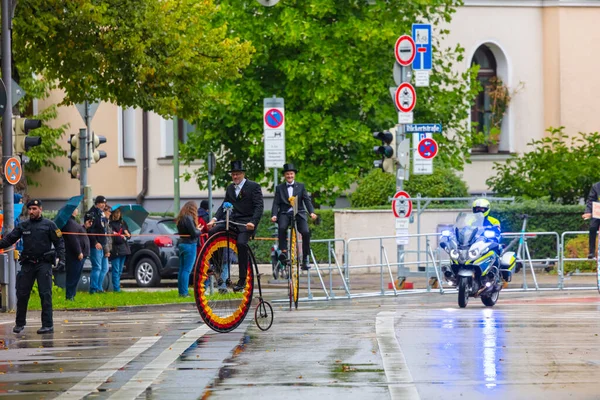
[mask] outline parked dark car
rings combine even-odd
[[[177,230],[175,222],[173,218],[160,218],[148,217],[139,232],[131,232],[137,234],[149,236],[133,236],[129,241],[131,253],[126,259],[122,275],[122,279],[135,278],[138,286],[143,287],[150,287],[157,286],[160,282],[162,278],[176,278],[178,273],[179,266],[178,251],[178,237],[173,235],[177,235]]]

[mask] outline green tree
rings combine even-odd
[[[564,133],[564,127],[548,129],[549,135],[539,140],[533,140],[528,145],[533,149],[525,154],[514,156],[502,164],[494,163],[496,174],[485,182],[496,192],[504,195],[519,196],[530,199],[547,198],[553,202],[564,204],[577,204],[581,198],[586,198],[593,183],[600,181],[600,134],[596,132],[588,134],[580,133],[574,137],[570,137]]]
[[[393,47],[399,35],[410,31],[413,21],[426,20],[437,26],[450,21],[459,0],[403,1],[378,1],[371,5],[367,1],[329,0],[289,0],[272,7],[264,7],[254,0],[223,0],[220,4],[219,16],[243,39],[252,42],[256,49],[251,68],[245,69],[241,80],[224,85],[231,94],[231,103],[213,103],[197,121],[197,133],[189,136],[187,144],[181,148],[182,157],[188,164],[195,159],[204,159],[207,152],[212,151],[218,155],[218,169],[226,171],[230,160],[241,159],[247,163],[248,175],[257,180],[265,182],[272,176],[263,166],[263,98],[275,95],[285,99],[286,129],[286,157],[298,167],[317,204],[332,204],[337,196],[348,189],[366,171],[371,170],[374,157],[372,131],[393,127],[398,118],[388,89],[394,85],[392,70],[394,62]],[[453,139],[440,138],[441,156],[457,167],[463,164],[463,157],[471,146],[471,137],[465,125],[471,102],[479,88],[472,69],[465,73],[455,73],[455,65],[463,60],[463,49],[459,46],[443,49],[438,43],[449,31],[437,28],[435,32],[434,65],[430,88],[417,88],[418,101],[415,116],[417,121],[442,122],[446,131],[453,131]],[[200,167],[184,178],[195,178],[201,188],[206,187],[206,168]],[[226,174],[219,174],[215,185],[222,186],[227,180]]]
[[[18,2],[15,14],[13,53],[20,77],[42,74],[46,79],[65,91],[64,104],[77,103],[94,99],[116,103],[123,106],[134,106],[166,116],[175,116],[190,119],[202,114],[207,103],[221,101],[225,95],[218,90],[218,84],[223,80],[239,77],[241,70],[249,64],[252,46],[234,37],[224,21],[216,22],[217,7],[212,0],[103,0],[23,0]]]

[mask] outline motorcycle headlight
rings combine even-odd
[[[479,250],[480,249],[470,249],[468,255],[469,253],[469,258],[474,259],[478,257],[480,253]]]
[[[452,249],[449,254],[450,254],[450,257],[455,260],[459,258],[459,253],[456,249]]]
[[[451,233],[451,231],[449,230],[443,230],[441,233],[442,236],[445,237],[450,237]]]
[[[496,237],[496,233],[492,230],[488,230],[484,231],[484,236],[489,239],[495,238]]]

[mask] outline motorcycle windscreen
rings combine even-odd
[[[476,238],[483,234],[484,230],[484,217],[482,213],[460,213],[457,218],[455,225],[455,232],[457,240],[459,246],[469,246],[475,242]]]

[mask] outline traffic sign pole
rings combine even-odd
[[[2,138],[3,166],[12,157],[13,151],[12,128],[12,95],[11,91],[12,87],[11,70],[12,55],[11,48],[12,2],[8,0],[2,0],[1,5],[1,47],[2,59],[1,63],[2,77],[4,81],[6,89],[6,108],[2,120]],[[16,309],[16,268],[14,258],[14,250],[7,251],[7,259],[8,263],[7,267],[9,272],[7,290],[2,290],[2,297],[7,291],[8,295],[6,300],[2,302],[2,306],[8,310],[12,310]],[[10,232],[14,227],[14,187],[4,179],[3,182],[3,200],[4,220],[3,233]]]
[[[406,177],[408,170],[398,162],[396,173],[396,186],[397,192],[403,191],[403,183]],[[400,272],[402,268],[404,259],[404,245],[397,244],[397,260],[398,264],[397,273],[397,278],[401,280]],[[396,131],[396,144],[402,143],[406,138],[406,124],[398,124]],[[411,66],[400,66],[401,78],[400,87],[404,83],[410,81]],[[414,108],[413,104],[412,108]]]

